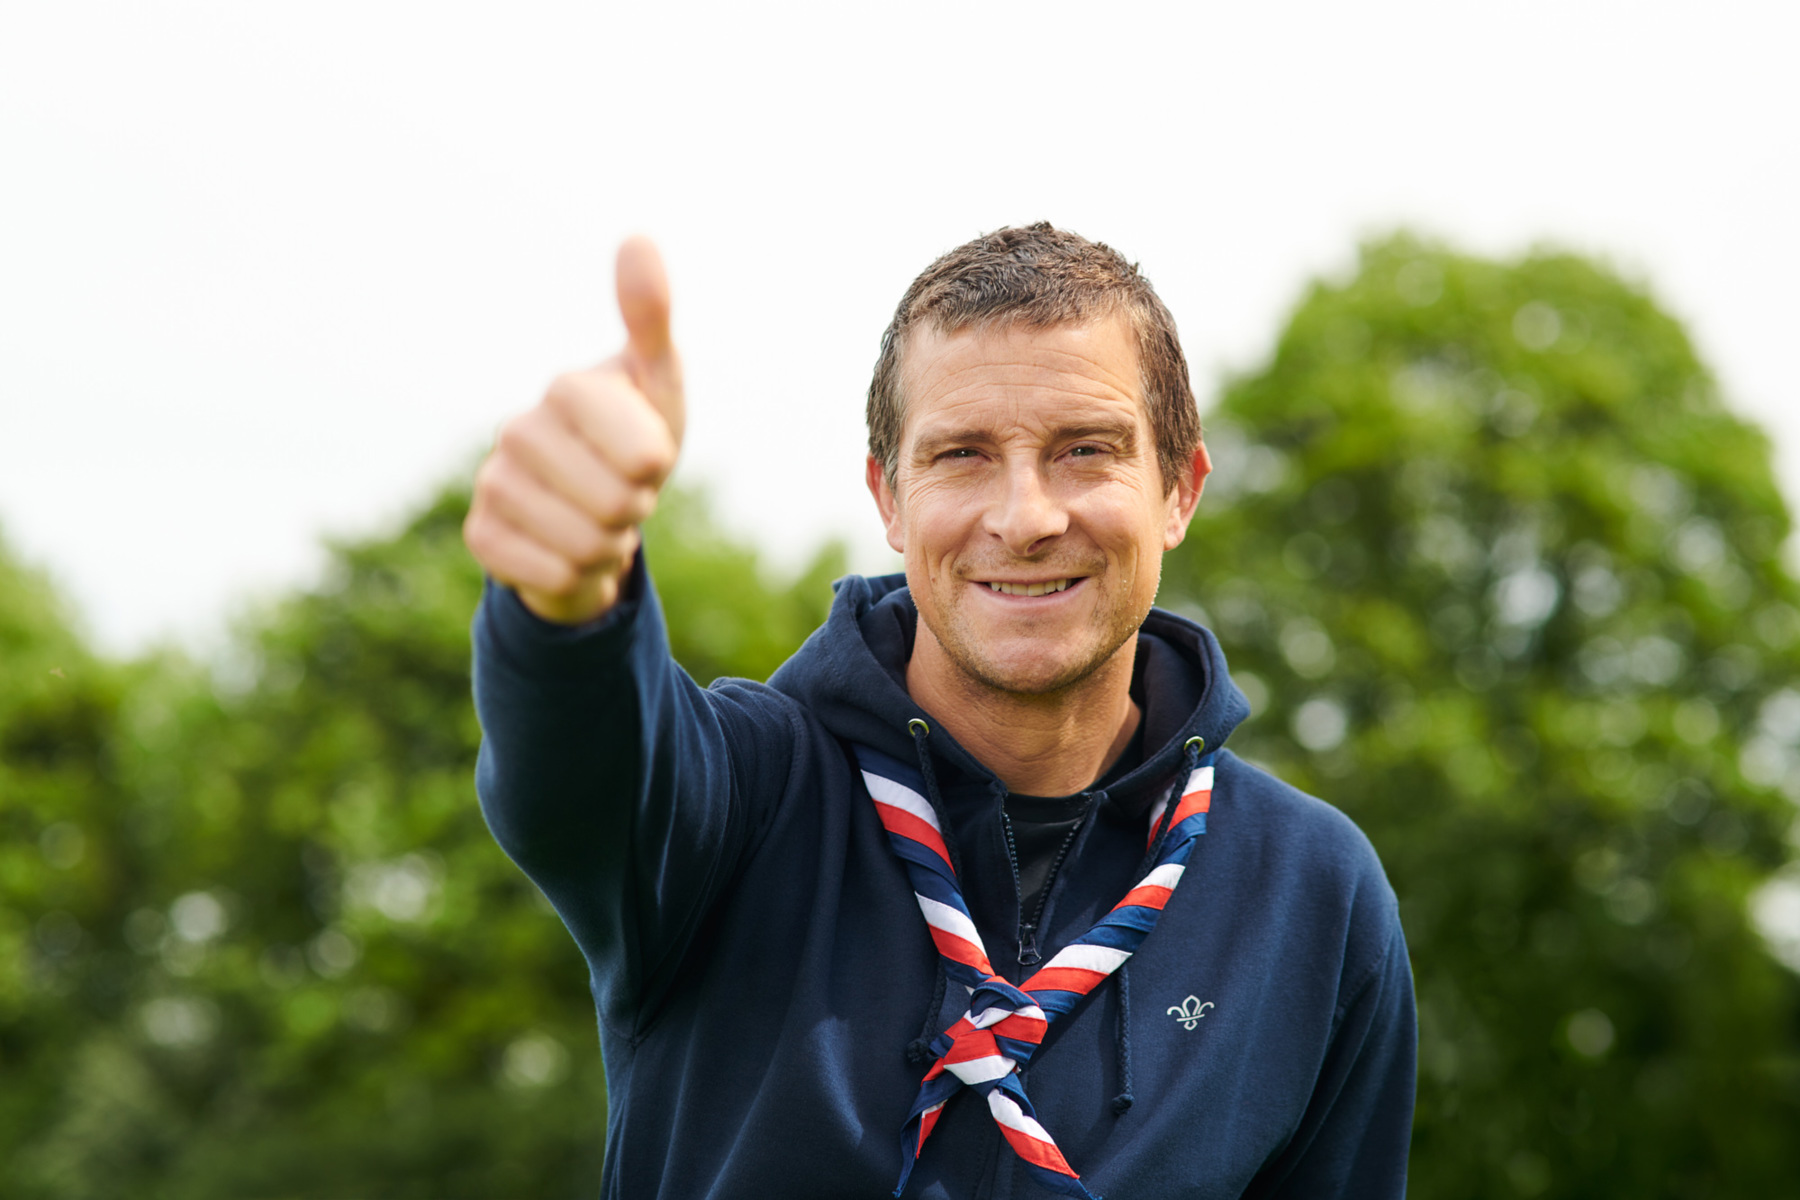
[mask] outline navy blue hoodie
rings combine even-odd
[[[998,973],[1018,982],[1019,894],[1001,820],[1004,785],[936,726],[921,746],[907,729],[922,713],[902,685],[917,618],[902,576],[841,581],[828,621],[766,685],[727,679],[702,690],[672,661],[656,596],[640,564],[621,604],[600,620],[570,629],[543,622],[491,580],[474,620],[474,694],[484,734],[476,776],[483,810],[496,839],[552,901],[588,961],[609,1088],[605,1197],[877,1197],[891,1193],[901,1169],[901,1133],[925,1067],[907,1049],[960,1017],[968,997],[943,983],[923,918],[845,749],[853,741],[911,763],[930,753],[968,904]],[[1158,924],[1126,966],[1052,1027],[1023,1079],[1041,1121],[1091,1191],[1111,1199],[1402,1196],[1412,1113],[1416,1038],[1411,976],[1392,893],[1370,844],[1344,815],[1224,751],[1218,759],[1209,825]],[[1145,761],[1106,790],[1081,826],[1049,891],[1037,948],[1046,959],[1105,914],[1142,871],[1149,808],[1185,775],[1182,744],[1195,735],[1220,748],[1248,711],[1211,633],[1189,621],[1155,609],[1137,643]],[[910,1198],[1040,1196],[979,1099],[961,1094],[948,1105],[904,1192]]]

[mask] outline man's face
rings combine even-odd
[[[866,470],[893,548],[904,556],[907,580],[924,628],[964,680],[990,690],[1041,696],[1076,685],[1128,646],[1151,606],[1159,583],[1161,555],[1181,542],[1209,465],[1203,446],[1172,488],[1165,489],[1141,388],[1135,340],[1123,317],[1090,325],[911,334],[903,358],[906,409],[894,486],[871,457]]]

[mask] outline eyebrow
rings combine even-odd
[[[1092,437],[1104,437],[1117,442],[1127,449],[1134,448],[1137,441],[1135,424],[1107,421],[1057,427],[1052,432],[1054,440],[1075,440]]]

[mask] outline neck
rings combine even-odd
[[[1137,640],[1131,637],[1113,656],[1083,680],[1056,692],[1030,695],[1008,692],[983,683],[958,670],[922,621],[905,675],[908,693],[945,731],[999,777],[1010,791],[1028,795],[1057,796],[1071,794],[1088,786],[1119,757],[1135,733],[1142,714],[1129,694]]]

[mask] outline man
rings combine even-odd
[[[769,682],[696,686],[672,661],[637,530],[674,462],[685,419],[664,272],[648,242],[627,242],[618,256],[618,293],[630,340],[620,357],[554,382],[539,407],[507,424],[478,479],[465,538],[491,578],[474,625],[476,699],[485,734],[477,783],[495,837],[550,897],[589,961],[610,1095],[605,1186],[607,1196],[834,1197],[854,1196],[1385,1197],[1403,1194],[1416,1043],[1410,973],[1391,892],[1369,844],[1342,815],[1233,757],[1223,744],[1247,710],[1210,632],[1152,607],[1163,553],[1181,543],[1210,466],[1173,321],[1146,281],[1111,249],[1044,225],[998,231],[948,253],[913,283],[886,334],[870,392],[867,481],[905,577],[841,580],[829,621]]]

